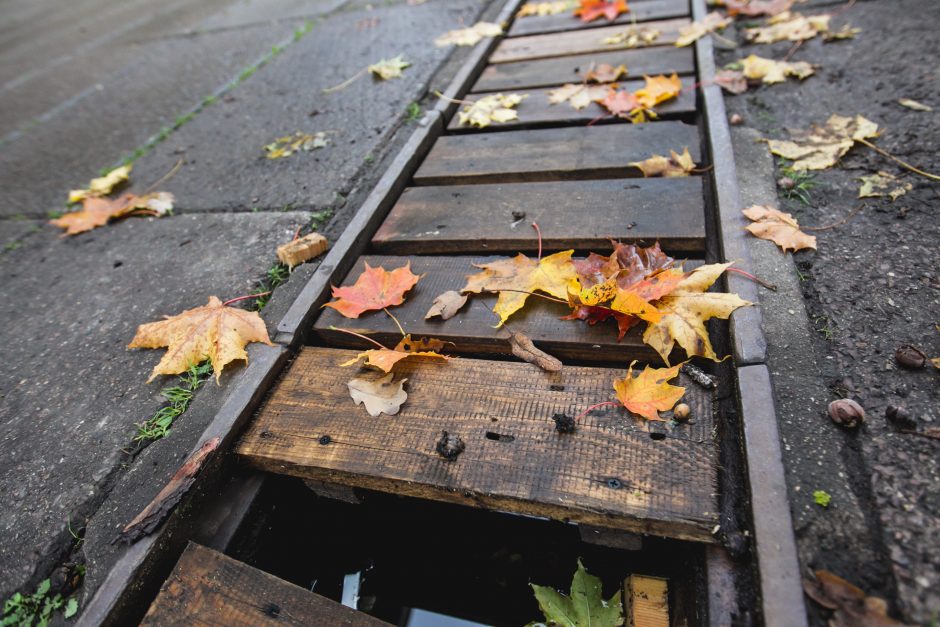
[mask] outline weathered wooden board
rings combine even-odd
[[[395,377],[406,379],[408,398],[398,415],[373,417],[350,399],[346,383],[355,376],[378,379],[379,373],[338,366],[356,353],[328,348],[306,347],[301,351],[237,447],[237,454],[253,465],[267,471],[419,497],[703,542],[713,542],[712,529],[717,522],[716,453],[712,435],[711,397],[685,378],[686,399],[694,414],[694,423],[671,427],[664,423],[647,424],[620,408],[606,407],[579,419],[575,434],[559,434],[551,417],[557,413],[577,414],[592,404],[612,398],[612,379],[623,376],[623,370],[569,366],[551,375],[528,364],[456,358],[446,363],[399,362]],[[452,462],[435,453],[443,431],[460,436],[466,449]]]
[[[549,93],[553,88],[530,89],[512,92],[528,96],[515,108],[518,112],[518,119],[503,123],[494,123],[482,129],[461,124],[456,114],[451,120],[447,130],[454,132],[487,132],[507,129],[528,128],[563,125],[585,125],[592,122],[603,124],[608,123],[631,123],[627,120],[612,116],[607,109],[597,103],[593,102],[583,109],[577,110],[568,103],[550,104]],[[687,77],[683,82],[685,87],[676,98],[656,106],[655,111],[661,120],[667,120],[692,117],[696,110],[696,96],[692,86],[693,80]],[[627,81],[618,84],[619,89],[633,92],[643,87],[645,81]],[[466,95],[466,100],[473,100],[486,96],[486,93]]]
[[[141,623],[148,626],[165,625],[215,625],[229,627],[268,625],[330,625],[356,627],[377,627],[389,624],[308,591],[207,548],[191,543],[186,549]]]
[[[447,348],[451,352],[465,354],[511,354],[508,331],[494,327],[499,319],[491,310],[496,301],[495,295],[481,294],[472,296],[462,310],[449,320],[443,321],[438,317],[428,320],[424,318],[435,297],[449,290],[460,290],[466,283],[466,276],[480,271],[471,263],[485,263],[498,257],[366,256],[359,260],[342,284],[351,286],[362,272],[366,262],[373,267],[381,266],[390,271],[411,262],[411,271],[423,277],[408,294],[404,304],[393,308],[393,313],[407,331],[417,336],[430,336],[454,343]],[[662,363],[658,354],[643,343],[639,325],[627,333],[622,341],[617,342],[617,325],[612,319],[592,326],[582,321],[559,319],[571,312],[567,306],[530,295],[524,309],[514,314],[507,324],[515,331],[527,335],[544,350],[559,358],[611,362],[625,364],[634,358],[652,363]],[[314,331],[329,345],[368,348],[375,347],[360,339],[329,327],[334,327],[369,332],[371,337],[387,346],[394,346],[402,337],[394,321],[382,311],[366,312],[356,319],[346,318],[331,308],[324,308],[314,325]],[[612,249],[609,244],[596,252],[607,254]],[[672,356],[674,362],[681,360],[681,349]],[[695,266],[686,263],[687,269]]]
[[[576,249],[607,250],[610,239],[633,242],[659,240],[664,249],[671,251],[704,251],[705,236],[703,187],[700,177],[548,182],[406,188],[373,239],[371,248],[384,254],[440,254],[536,253],[539,242],[530,224],[534,221],[540,225],[544,246],[549,250]]]
[[[414,185],[445,185],[473,183],[520,182],[560,180],[637,177],[643,174],[628,163],[643,160],[655,154],[668,155],[670,150],[682,151],[687,146],[696,163],[700,162],[699,137],[697,127],[676,121],[660,121],[654,123],[541,129],[441,136],[413,177]]]
[[[687,17],[670,20],[650,22],[634,25],[617,25],[563,32],[507,38],[502,40],[488,61],[495,64],[594,52],[602,52],[635,47],[660,46],[672,46],[678,38],[679,29],[691,23]],[[649,31],[658,31],[658,36],[649,44],[636,45],[626,41],[619,43],[604,43],[605,39],[627,32],[640,33],[644,30]]]
[[[645,75],[670,74],[691,75],[695,72],[693,50],[689,48],[658,47],[574,55],[557,58],[488,65],[472,88],[471,92],[503,91],[554,86],[583,80],[583,75],[594,66],[609,64],[616,67],[622,64],[628,68],[628,76],[639,78]]]
[[[517,17],[509,31],[510,37],[603,27],[613,24],[621,24],[628,25],[635,21],[640,22],[690,16],[689,0],[637,0],[628,2],[630,11],[619,16],[612,22],[602,18],[587,23],[583,22],[570,11],[554,15]]]

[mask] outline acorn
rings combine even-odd
[[[865,412],[861,405],[851,399],[840,399],[831,402],[828,407],[828,412],[831,419],[837,424],[851,428],[855,427],[861,422],[865,421]]]
[[[681,403],[676,405],[673,411],[673,416],[675,420],[680,421],[684,421],[688,420],[691,415],[691,410],[689,406],[685,403]]]
[[[916,347],[908,344],[898,346],[895,352],[895,359],[899,366],[905,369],[912,370],[922,369],[926,365],[927,359],[926,354]]]

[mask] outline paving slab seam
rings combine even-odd
[[[807,621],[795,538],[785,478],[785,472],[769,373],[766,366],[766,340],[763,334],[759,310],[756,306],[734,312],[730,322],[738,386],[738,401],[745,446],[745,454],[751,497],[751,512],[754,528],[763,618],[766,625],[806,625]],[[716,208],[723,259],[739,260],[746,268],[752,267],[746,240],[731,137],[721,89],[714,81],[715,65],[712,38],[702,37],[696,43],[696,53],[707,124],[707,139],[711,145]],[[728,289],[757,304],[760,300],[755,283],[738,276],[730,276],[728,280]],[[700,22],[708,12],[703,0],[692,0],[693,19]]]

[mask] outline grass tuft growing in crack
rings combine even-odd
[[[199,365],[191,366],[186,372],[179,376],[178,385],[162,389],[162,394],[166,400],[165,404],[148,420],[138,425],[138,431],[134,438],[135,442],[154,441],[162,438],[169,434],[171,428],[176,419],[187,410],[193,398],[195,392],[210,378],[213,371],[211,363],[205,362]]]
[[[781,163],[781,178],[776,182],[784,197],[790,200],[798,199],[805,205],[809,206],[812,200],[810,191],[818,185],[815,175],[803,170],[795,170],[789,166],[783,166]]]

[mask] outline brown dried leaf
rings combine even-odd
[[[655,155],[645,160],[638,162],[632,162],[628,164],[641,170],[645,177],[680,177],[689,176],[696,166],[686,146],[682,154],[678,154],[674,151],[671,151],[671,156],[667,158],[659,155]]]
[[[512,354],[529,363],[533,364],[546,371],[551,372],[559,372],[562,368],[562,362],[556,358],[546,353],[535,347],[531,339],[524,335],[510,330],[510,345]]]
[[[407,379],[402,379],[393,383],[393,374],[390,373],[379,379],[354,378],[347,383],[348,389],[351,397],[357,405],[363,404],[370,415],[376,417],[382,414],[395,415],[399,412],[402,404],[407,400],[408,394],[404,391],[403,386]]]
[[[606,63],[598,65],[596,68],[590,70],[585,74],[584,79],[589,82],[604,83],[614,82],[628,74],[627,66],[622,64],[616,67]]]
[[[791,140],[766,140],[771,152],[786,159],[794,160],[791,166],[794,170],[820,170],[833,166],[858,140],[876,137],[879,133],[878,125],[859,115],[853,118],[832,114],[824,126],[814,125],[808,130],[790,131]]]
[[[454,316],[466,303],[468,299],[468,295],[460,293],[454,290],[450,290],[439,295],[433,301],[432,306],[425,315],[425,319],[429,319],[436,316],[440,316],[443,320],[447,320]]]
[[[784,252],[791,250],[795,251],[810,248],[816,250],[816,237],[806,234],[800,230],[798,222],[789,214],[767,206],[754,205],[741,212],[753,222],[746,227],[747,231],[759,238],[771,241],[778,245]]]
[[[885,600],[875,597],[869,597],[859,588],[838,576],[826,570],[816,570],[814,579],[803,579],[803,588],[807,596],[827,609],[835,610],[829,623],[830,627],[903,627],[905,624],[887,616]]]
[[[748,88],[748,83],[741,71],[733,70],[722,70],[717,72],[714,79],[714,83],[718,85],[727,92],[734,94],[740,94],[746,92]]]

